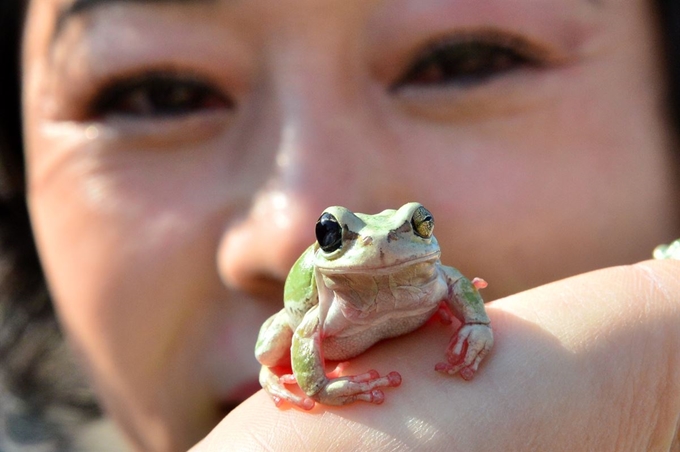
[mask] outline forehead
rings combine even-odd
[[[421,6],[417,0],[348,0],[343,2],[342,9],[349,10],[359,6],[364,10],[371,10],[374,6],[381,10],[392,11],[385,15],[395,20],[394,27],[403,22],[419,21],[432,15],[441,17],[445,20],[455,19],[451,26],[468,25],[471,17],[478,17],[484,22],[494,23],[498,17],[506,16],[510,22],[514,21],[513,17],[518,15],[530,15],[532,21],[538,20],[542,14],[569,16],[577,20],[585,19],[594,12],[587,9],[606,10],[603,6],[627,2],[633,4],[640,3],[644,0],[486,0],[483,6],[469,0],[428,0]],[[50,24],[46,26],[51,32],[51,42],[55,41],[70,22],[75,19],[82,18],[113,6],[125,9],[143,6],[161,9],[193,7],[198,6],[214,13],[225,6],[228,11],[234,8],[241,9],[256,10],[260,17],[276,10],[288,12],[292,10],[312,9],[317,4],[325,4],[329,7],[328,11],[338,8],[336,0],[318,0],[311,2],[304,0],[250,0],[246,2],[242,0],[41,0],[30,2],[31,8],[39,8],[50,12]],[[430,18],[434,25],[441,20]],[[219,16],[212,13],[212,19]],[[275,18],[279,15],[272,13]]]
[[[166,5],[188,5],[201,4],[210,5],[243,3],[242,0],[41,0],[41,4],[51,3],[56,6],[56,25],[55,30],[58,32],[69,19],[88,13],[100,8],[116,4],[121,5],[129,4],[134,5],[148,4],[161,6]],[[576,6],[583,4],[602,6],[608,3],[616,2],[618,0],[560,0],[560,3],[567,4],[572,3]],[[519,4],[528,2],[537,4],[554,2],[556,0],[511,0],[511,3],[515,3]],[[450,3],[454,7],[458,4],[463,7],[467,0],[451,0],[445,3]],[[402,2],[399,0],[394,0],[387,3],[394,3],[396,7]],[[267,0],[260,0],[258,1],[252,1],[249,3],[267,3]]]
[[[184,5],[204,3],[217,3],[219,0],[60,0],[58,10],[56,17],[56,24],[54,30],[55,38],[63,28],[64,24],[69,20],[76,17],[87,13],[101,7],[116,4],[175,4]]]

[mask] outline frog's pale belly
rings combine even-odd
[[[433,265],[430,261],[389,272],[378,274],[362,273],[354,274],[350,273],[329,275],[324,275],[322,284],[332,291],[334,295],[333,305],[341,311],[343,317],[353,324],[373,324],[381,321],[382,316],[411,316],[420,312],[427,311],[432,303],[439,303],[447,293],[447,285],[438,265]]]
[[[324,330],[323,348],[325,357],[332,360],[341,360],[350,358],[363,352],[378,341],[408,333],[423,325],[437,310],[447,291],[447,286],[437,271],[430,271],[426,278],[420,280],[418,285],[404,284],[403,277],[392,274],[373,276],[371,285],[364,280],[359,287],[346,281],[340,290],[335,293],[329,318],[336,317],[331,323],[344,325],[340,330]],[[343,317],[343,321],[337,321],[337,316]]]
[[[414,316],[393,318],[369,328],[364,328],[349,335],[325,337],[322,343],[325,358],[332,360],[345,360],[357,356],[376,343],[381,340],[406,334],[418,328],[422,325],[437,311],[438,305],[434,305],[432,310]]]

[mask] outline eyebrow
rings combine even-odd
[[[88,12],[97,7],[114,4],[129,3],[143,4],[141,3],[180,4],[211,3],[216,0],[75,0],[61,10],[57,16],[56,23],[52,38],[52,42],[54,42],[64,27],[67,21],[77,16]]]

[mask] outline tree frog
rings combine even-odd
[[[358,401],[380,404],[384,399],[382,388],[398,386],[402,377],[395,371],[381,377],[374,369],[361,375],[340,376],[340,368],[326,374],[325,360],[344,361],[356,356],[383,339],[399,336],[417,329],[438,312],[449,322],[451,313],[462,322],[446,350],[447,361],[436,365],[435,370],[452,375],[458,373],[466,380],[470,380],[493,345],[493,335],[483,301],[477,289],[487,284],[478,278],[470,281],[454,268],[441,265],[439,244],[433,234],[434,219],[431,213],[419,203],[411,202],[396,210],[386,210],[374,215],[354,213],[344,207],[334,206],[326,209],[316,223],[316,242],[306,249],[290,270],[284,289],[284,308],[269,318],[261,327],[255,350],[256,357],[261,364],[260,383],[278,406],[285,401],[309,410],[318,402],[327,405],[342,405]],[[285,385],[297,383],[307,397],[301,397],[286,389]],[[274,371],[281,366],[291,366],[293,374],[280,376]]]

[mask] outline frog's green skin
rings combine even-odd
[[[667,245],[660,245],[655,248],[653,252],[653,257],[656,259],[680,259],[680,239],[679,239]]]
[[[307,409],[313,408],[315,401],[330,405],[342,405],[358,400],[381,403],[385,397],[379,387],[398,386],[402,379],[396,371],[381,377],[374,370],[362,375],[340,377],[324,372],[324,359],[342,361],[358,355],[380,340],[405,334],[418,328],[443,307],[454,314],[462,323],[447,350],[448,363],[439,363],[435,369],[450,374],[458,372],[469,380],[493,345],[493,336],[483,302],[475,285],[455,269],[441,264],[439,246],[431,231],[434,224],[428,211],[417,203],[409,203],[396,210],[386,210],[376,215],[356,214],[342,207],[330,207],[323,213],[332,215],[342,233],[338,248],[325,252],[317,242],[306,250],[291,269],[284,290],[284,308],[265,322],[260,331],[255,352],[261,364],[260,383],[278,405],[285,400]],[[300,397],[287,390],[284,385],[296,382],[308,397]],[[293,375],[277,376],[273,367],[292,365]],[[459,356],[462,349],[466,355]]]

